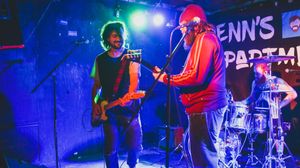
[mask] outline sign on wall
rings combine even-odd
[[[212,16],[211,20],[216,27],[217,33],[220,39],[224,49],[224,54],[226,62],[227,76],[227,85],[234,93],[235,99],[241,99],[247,97],[249,94],[251,82],[253,79],[252,75],[253,63],[248,63],[248,60],[264,56],[276,55],[285,56],[294,56],[294,59],[272,63],[272,71],[274,75],[281,77],[291,85],[295,87],[300,85],[300,9],[290,9],[287,7],[277,7],[273,5],[269,6],[260,6],[240,12],[230,12],[222,13],[222,16]]]

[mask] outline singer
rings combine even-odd
[[[126,52],[127,49],[124,46],[127,36],[126,28],[123,22],[116,21],[112,22],[109,22],[104,25],[101,30],[101,42],[104,52],[96,57],[91,75],[94,79],[94,84],[92,90],[92,124],[96,126],[99,121],[101,115],[105,110],[103,101],[111,102],[124,97],[128,94],[135,92],[138,89],[140,72],[140,66],[138,63],[122,61],[122,57]],[[139,105],[139,101],[127,100],[129,101],[122,102],[121,106],[117,106],[111,109],[106,111],[108,117],[107,121],[103,121],[104,140],[104,156],[107,168],[119,168],[118,161],[118,146],[120,142],[124,142],[127,152],[128,152],[127,163],[130,168],[135,168],[138,158],[139,153],[142,148],[142,136],[141,125],[139,115],[129,124],[129,122],[132,116],[133,109],[136,110]],[[95,102],[95,98],[96,94],[99,89],[101,89],[100,99]]]
[[[207,22],[206,16],[203,9],[197,5],[192,4],[187,6],[180,16],[179,21],[179,25],[185,25],[180,29],[182,34],[186,34],[184,41],[184,48],[189,51],[188,55],[183,68],[180,74],[172,75],[170,77],[170,84],[173,86],[179,87],[181,92],[180,94],[181,100],[186,109],[189,120],[189,130],[192,160],[195,168],[205,167],[214,168],[218,168],[218,155],[216,143],[219,135],[223,119],[227,106],[225,82],[225,61],[222,46],[216,34],[213,26]],[[166,74],[162,74],[159,81],[167,84],[168,79]],[[190,24],[194,18],[200,18],[200,22],[197,24]],[[158,73],[153,73],[154,78],[158,78]],[[155,67],[157,71],[161,70],[157,67]]]

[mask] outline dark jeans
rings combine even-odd
[[[193,164],[195,168],[200,168],[204,167],[211,168],[218,168],[218,154],[216,146],[217,139],[219,136],[220,131],[225,111],[226,111],[227,107],[223,107],[214,111],[209,111],[200,113],[196,113],[189,115],[190,138],[190,145]]]
[[[133,120],[129,127],[128,126],[127,128],[130,117],[125,117],[119,116],[117,117],[113,117],[109,118],[109,121],[104,123],[103,125],[104,135],[104,155],[106,163],[107,168],[117,168],[119,167],[118,162],[118,151],[119,143],[124,144],[128,153],[127,159],[127,163],[130,168],[134,168],[137,163],[139,153],[142,149],[142,134],[140,121],[139,117]]]

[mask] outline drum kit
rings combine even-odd
[[[219,166],[223,168],[237,167],[241,167],[238,160],[245,145],[246,141],[249,143],[249,152],[245,166],[246,167],[286,168],[285,160],[292,157],[292,155],[284,140],[284,132],[286,132],[285,128],[289,128],[289,123],[283,122],[281,120],[281,113],[279,105],[280,101],[281,93],[285,93],[289,91],[271,87],[266,90],[262,91],[262,95],[265,95],[263,99],[267,104],[267,106],[261,106],[255,103],[254,107],[249,107],[241,102],[234,102],[231,94],[229,91],[229,107],[225,115],[224,122],[224,128],[220,135],[220,139],[218,140],[219,152]],[[249,63],[267,63],[270,69],[268,73],[271,77],[271,63],[293,59],[293,56],[285,56],[274,55],[270,56],[261,57],[248,60]],[[265,154],[265,158],[261,157],[257,157],[254,153],[254,143],[257,135],[266,134]],[[273,80],[270,79],[268,82],[275,85]]]

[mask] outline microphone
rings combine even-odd
[[[290,69],[286,68],[285,71],[287,73],[293,73],[300,72],[300,69]]]
[[[194,26],[200,23],[201,21],[202,20],[198,17],[194,17],[192,20],[184,24],[177,26],[177,28],[180,28],[178,29],[185,27],[189,27]]]
[[[87,39],[78,39],[80,40],[75,40],[74,43],[78,45],[79,44],[88,44],[91,42]]]

